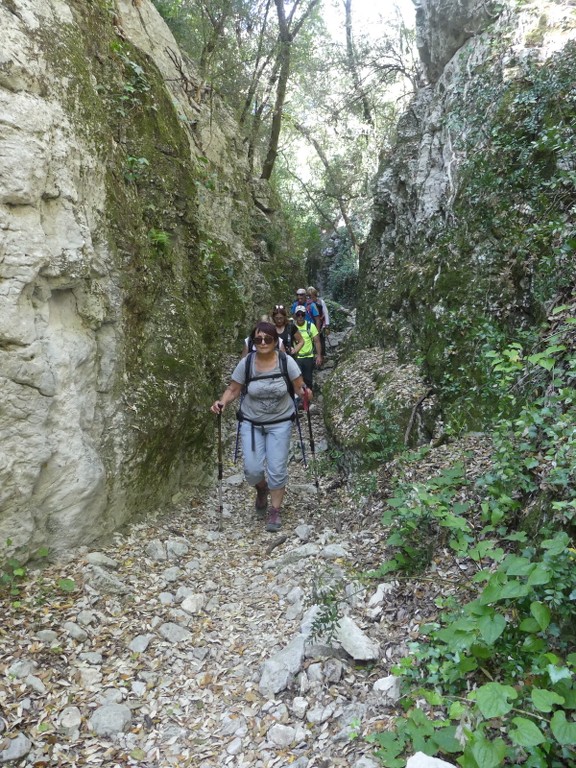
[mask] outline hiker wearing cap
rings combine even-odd
[[[256,488],[255,507],[257,514],[265,514],[270,493],[270,503],[266,523],[266,531],[277,532],[281,526],[280,512],[287,481],[287,470],[292,423],[296,415],[294,393],[309,401],[312,397],[304,382],[299,367],[293,359],[277,348],[278,336],[275,325],[261,321],[256,327],[253,339],[256,351],[240,359],[232,374],[230,383],[220,398],[213,403],[210,410],[218,415],[243,393],[238,412],[244,461],[244,474],[249,485]]]
[[[315,364],[319,366],[322,364],[322,359],[319,333],[315,324],[311,321],[307,319],[305,306],[297,305],[294,314],[294,319],[296,328],[303,340],[303,344],[294,350],[293,354],[300,369],[306,386],[311,389],[313,388],[313,372]]]
[[[330,321],[328,308],[324,300],[319,295],[317,289],[313,286],[309,286],[307,289],[307,299],[315,304],[319,313],[319,326],[320,336],[320,341],[322,357],[324,358],[326,354],[326,339],[330,333]]]
[[[298,306],[304,306],[306,314],[306,319],[315,324],[319,331],[320,330],[319,325],[320,320],[319,316],[319,312],[314,302],[307,300],[306,288],[299,288],[296,292],[297,297],[291,307],[291,314],[295,316],[295,311]]]

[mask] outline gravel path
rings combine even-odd
[[[67,560],[28,571],[10,599],[4,590],[3,619],[0,629],[0,764],[38,768],[65,766],[237,768],[379,768],[365,735],[389,728],[399,695],[398,680],[390,673],[423,623],[436,619],[435,598],[455,592],[469,567],[439,548],[427,572],[418,579],[363,580],[361,576],[385,560],[385,533],[380,520],[392,474],[401,470],[410,483],[429,476],[465,457],[471,479],[490,463],[491,441],[475,436],[436,449],[416,464],[382,466],[377,478],[379,492],[366,499],[353,491],[327,460],[320,398],[313,404],[312,419],[320,482],[319,499],[311,466],[305,470],[295,428],[281,532],[271,535],[254,513],[254,492],[244,484],[240,463],[232,464],[236,422],[231,411],[223,419],[225,446],[222,519],[217,486],[203,499],[191,499],[114,534],[108,541],[73,552]],[[329,595],[343,620],[332,634],[317,632],[323,595]],[[303,416],[302,429],[310,462],[307,418]]]
[[[368,593],[354,584],[354,569],[378,558],[378,530],[339,524],[340,512],[354,503],[322,478],[322,504],[317,501],[313,474],[302,466],[296,432],[281,534],[268,534],[253,512],[253,492],[244,484],[239,468],[226,459],[223,488],[224,516],[219,531],[218,494],[133,526],[96,548],[79,550],[67,561],[28,573],[17,597],[5,607],[0,639],[0,763],[27,766],[196,766],[270,767],[371,766],[368,744],[356,738],[363,728],[382,727],[387,718],[372,690],[374,681],[386,674],[386,651],[378,663],[358,663],[336,642],[320,644],[310,637],[314,591],[327,583],[341,585],[346,612],[357,613],[359,622],[369,632],[381,628],[367,619]],[[263,665],[305,632],[308,648],[279,691],[262,690]],[[317,450],[323,450],[321,409],[316,403],[313,420]],[[233,454],[234,422],[225,421],[226,456]]]

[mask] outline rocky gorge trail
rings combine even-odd
[[[415,586],[392,578],[385,582],[361,580],[361,574],[382,563],[385,535],[380,521],[382,501],[369,503],[324,466],[318,500],[311,465],[305,470],[295,428],[281,533],[268,534],[253,510],[254,492],[245,485],[240,462],[232,464],[235,422],[231,414],[223,420],[226,439],[222,521],[216,486],[201,500],[183,501],[177,509],[133,524],[96,547],[79,549],[64,561],[28,570],[16,597],[4,600],[0,644],[0,764],[23,766],[137,766],[147,768],[228,766],[232,768],[325,767],[375,768],[379,765],[363,735],[388,728],[399,696],[399,683],[390,671],[429,614],[439,588],[433,579]],[[332,588],[341,618],[336,626],[320,625],[319,596]],[[320,396],[311,411],[317,459],[327,465]],[[301,421],[308,460],[311,464],[307,419]]]

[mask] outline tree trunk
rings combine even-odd
[[[261,175],[261,179],[270,180],[277,155],[283,116],[283,108],[285,100],[287,84],[290,72],[291,42],[282,41],[279,54],[280,62],[280,69],[276,92],[276,97],[272,119],[270,135],[267,154],[263,166]]]
[[[275,0],[278,17],[279,29],[279,50],[278,54],[279,72],[276,90],[276,96],[267,153],[262,170],[261,179],[270,180],[278,152],[278,146],[282,124],[284,103],[286,96],[287,85],[290,73],[291,55],[293,41],[306,19],[320,2],[320,0],[310,0],[308,6],[298,20],[294,22],[296,12],[300,4],[300,0],[295,0],[287,18],[284,6],[284,0]]]
[[[345,14],[346,49],[347,53],[348,65],[352,77],[355,90],[357,91],[361,100],[364,122],[372,126],[374,125],[370,105],[365,90],[362,85],[358,70],[358,66],[356,54],[354,46],[352,30],[352,0],[344,0]]]

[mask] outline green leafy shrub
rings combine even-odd
[[[493,430],[495,450],[491,469],[471,488],[461,466],[454,466],[424,483],[400,486],[389,502],[383,520],[389,528],[393,556],[375,575],[380,576],[396,568],[415,573],[427,565],[440,543],[477,571],[462,588],[451,584],[452,598],[436,600],[441,612],[436,620],[421,628],[421,636],[395,670],[403,678],[405,716],[398,718],[393,731],[370,736],[384,767],[401,768],[408,750],[420,749],[428,754],[455,755],[461,768],[497,768],[508,764],[535,768],[562,768],[576,761],[576,549],[574,545],[576,501],[576,304],[558,305],[542,330],[541,342],[527,353],[518,342],[500,350],[485,349],[485,363],[503,415]]]
[[[14,554],[7,557],[0,566],[0,596],[4,591],[12,600],[12,607],[21,608],[21,599],[24,595],[30,574],[29,569],[25,561]],[[42,577],[36,584],[34,599],[38,604],[44,601],[46,592],[54,589],[54,585],[45,583]],[[76,583],[72,578],[62,577],[56,580],[55,585],[57,590],[67,593],[76,591]],[[49,557],[49,550],[45,547],[41,547],[34,553],[33,560],[35,565]],[[12,539],[6,539],[7,550],[11,550]]]
[[[392,456],[403,449],[402,435],[399,424],[388,417],[391,415],[380,404],[374,404],[373,411],[366,431],[363,437],[365,448],[363,455],[363,465],[367,467],[376,466],[390,460]]]
[[[469,503],[457,501],[457,497],[467,484],[463,466],[457,465],[440,472],[438,476],[425,482],[401,485],[387,502],[387,509],[382,516],[382,522],[391,531],[386,544],[393,549],[394,555],[380,567],[376,575],[381,576],[391,571],[400,570],[412,574],[420,572],[428,566],[440,543],[446,540],[457,554],[464,554],[473,540],[471,526],[464,515],[469,509]]]

